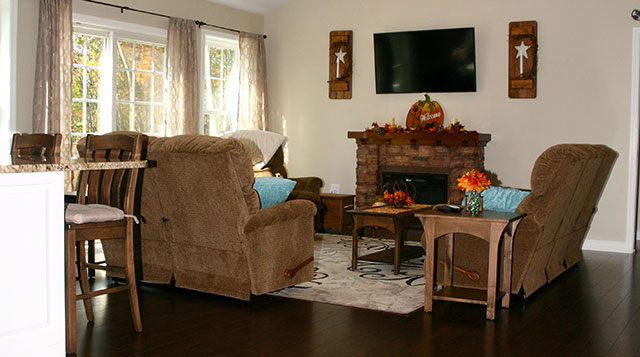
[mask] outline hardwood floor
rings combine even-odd
[[[438,356],[636,356],[640,355],[640,257],[629,255],[584,251],[584,261],[524,301],[520,296],[513,299],[511,308],[497,311],[495,321],[486,321],[484,306],[436,301],[433,314],[425,314],[422,310],[406,315],[402,315],[268,296],[256,296],[246,302],[185,290],[147,285],[139,288],[143,327],[143,333],[134,333],[126,293],[115,294],[94,298],[95,323],[87,324],[82,305],[78,302],[78,356],[119,356],[134,355],[147,356],[273,355],[298,356]],[[108,280],[99,274],[94,284],[104,285]]]

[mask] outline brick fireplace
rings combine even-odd
[[[356,206],[360,208],[369,206],[375,197],[382,192],[382,172],[447,175],[447,195],[450,202],[460,204],[464,194],[457,187],[456,179],[469,169],[484,169],[484,148],[491,138],[491,134],[480,134],[476,132],[460,133],[389,133],[381,135],[370,132],[349,132],[347,137],[357,140],[356,195]]]

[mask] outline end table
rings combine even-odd
[[[346,209],[353,209],[355,196],[356,195],[348,194],[321,193],[320,196],[323,202],[327,207],[327,211],[324,217],[323,227],[326,228],[336,229],[341,234],[343,234],[347,226],[351,225],[351,220],[345,212]]]
[[[475,216],[470,216],[467,212],[455,213],[446,213],[433,210],[415,214],[423,224],[426,255],[424,266],[425,290],[425,297],[424,312],[432,312],[433,300],[439,300],[483,304],[487,306],[486,319],[494,320],[496,300],[501,297],[502,307],[508,308],[510,304],[513,238],[522,219],[527,214],[497,212],[486,210]],[[489,242],[488,281],[487,290],[453,287],[453,267],[454,233],[466,233]],[[436,241],[440,238],[444,238],[446,246],[445,251],[444,288],[435,294],[433,292],[435,265]],[[497,296],[499,288],[498,272],[499,250],[501,240],[503,245],[502,275],[504,291],[500,292],[501,296]]]
[[[424,255],[424,250],[418,246],[404,246],[405,235],[406,227],[415,220],[414,214],[431,209],[432,205],[420,204],[409,205],[402,208],[395,208],[391,206],[386,206],[362,209],[348,210],[347,212],[352,214],[354,222],[352,248],[352,269],[356,271],[358,259],[362,260],[391,263],[394,263],[394,275],[399,274],[401,262]],[[359,231],[365,227],[374,227],[383,228],[394,234],[394,247],[389,249],[359,257],[358,254],[358,245]]]

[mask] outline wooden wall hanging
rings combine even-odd
[[[537,21],[525,21],[521,22],[509,22],[509,29],[509,98],[535,98],[537,94],[537,85],[536,81],[537,73],[538,48],[537,35]]]
[[[352,95],[352,31],[330,31],[329,61],[329,99],[351,99]]]

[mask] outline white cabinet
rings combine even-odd
[[[61,356],[65,354],[64,275],[64,182],[62,170],[52,172],[20,173],[0,173],[0,279],[2,279],[2,290],[0,294],[0,354],[7,356]]]

